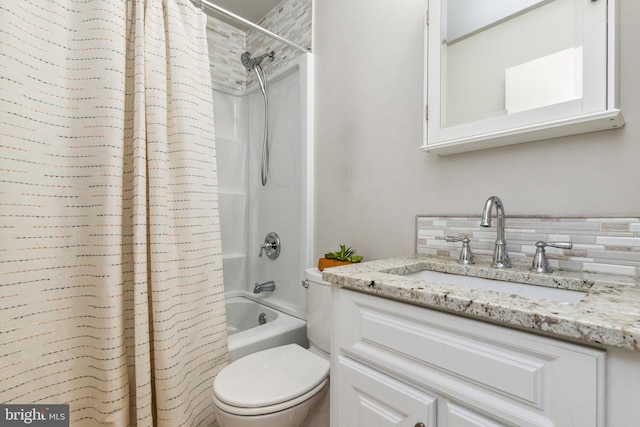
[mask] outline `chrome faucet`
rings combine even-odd
[[[497,228],[497,236],[494,249],[493,260],[491,266],[499,268],[510,268],[511,266],[507,252],[505,234],[505,216],[503,203],[499,197],[495,196],[491,196],[486,202],[484,208],[481,221],[479,226],[486,227],[491,227],[491,211],[494,205],[495,206],[498,219]]]
[[[274,291],[276,286],[274,281],[269,281],[261,284],[255,283],[253,292],[255,293],[259,293],[263,291]]]

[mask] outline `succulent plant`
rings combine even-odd
[[[342,261],[346,261],[355,263],[359,262],[364,258],[361,256],[356,254],[356,250],[350,247],[348,249],[345,244],[340,244],[340,251],[334,252],[330,252],[325,254],[325,258],[330,259],[334,259]]]

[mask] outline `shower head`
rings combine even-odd
[[[244,66],[249,70],[253,69],[255,65],[255,60],[251,54],[250,52],[244,52],[241,56],[241,61]]]
[[[271,51],[260,56],[254,58],[250,52],[244,52],[241,56],[241,61],[243,65],[248,69],[246,70],[251,70],[255,68],[260,65],[265,58],[269,58],[272,62],[275,57],[275,52]]]

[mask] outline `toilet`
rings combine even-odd
[[[316,268],[306,269],[305,275],[309,286],[307,290],[307,333],[310,346],[308,350],[296,344],[290,344],[264,350],[243,357],[231,363],[220,371],[214,381],[212,394],[215,412],[220,427],[329,427],[329,364],[331,317],[331,289],[329,283],[322,281],[321,272]]]

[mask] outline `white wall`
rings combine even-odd
[[[323,0],[314,2],[314,49],[316,61],[316,165],[315,184],[316,188],[315,253],[319,256],[343,243],[357,248],[368,259],[414,254],[415,214],[480,214],[486,197],[496,194],[503,199],[507,214],[600,215],[636,215],[640,210],[640,59],[636,52],[640,31],[636,21],[640,13],[640,1],[620,0],[621,18],[621,105],[627,125],[622,129],[442,157],[418,151],[422,136],[423,0],[386,1],[380,0]]]

